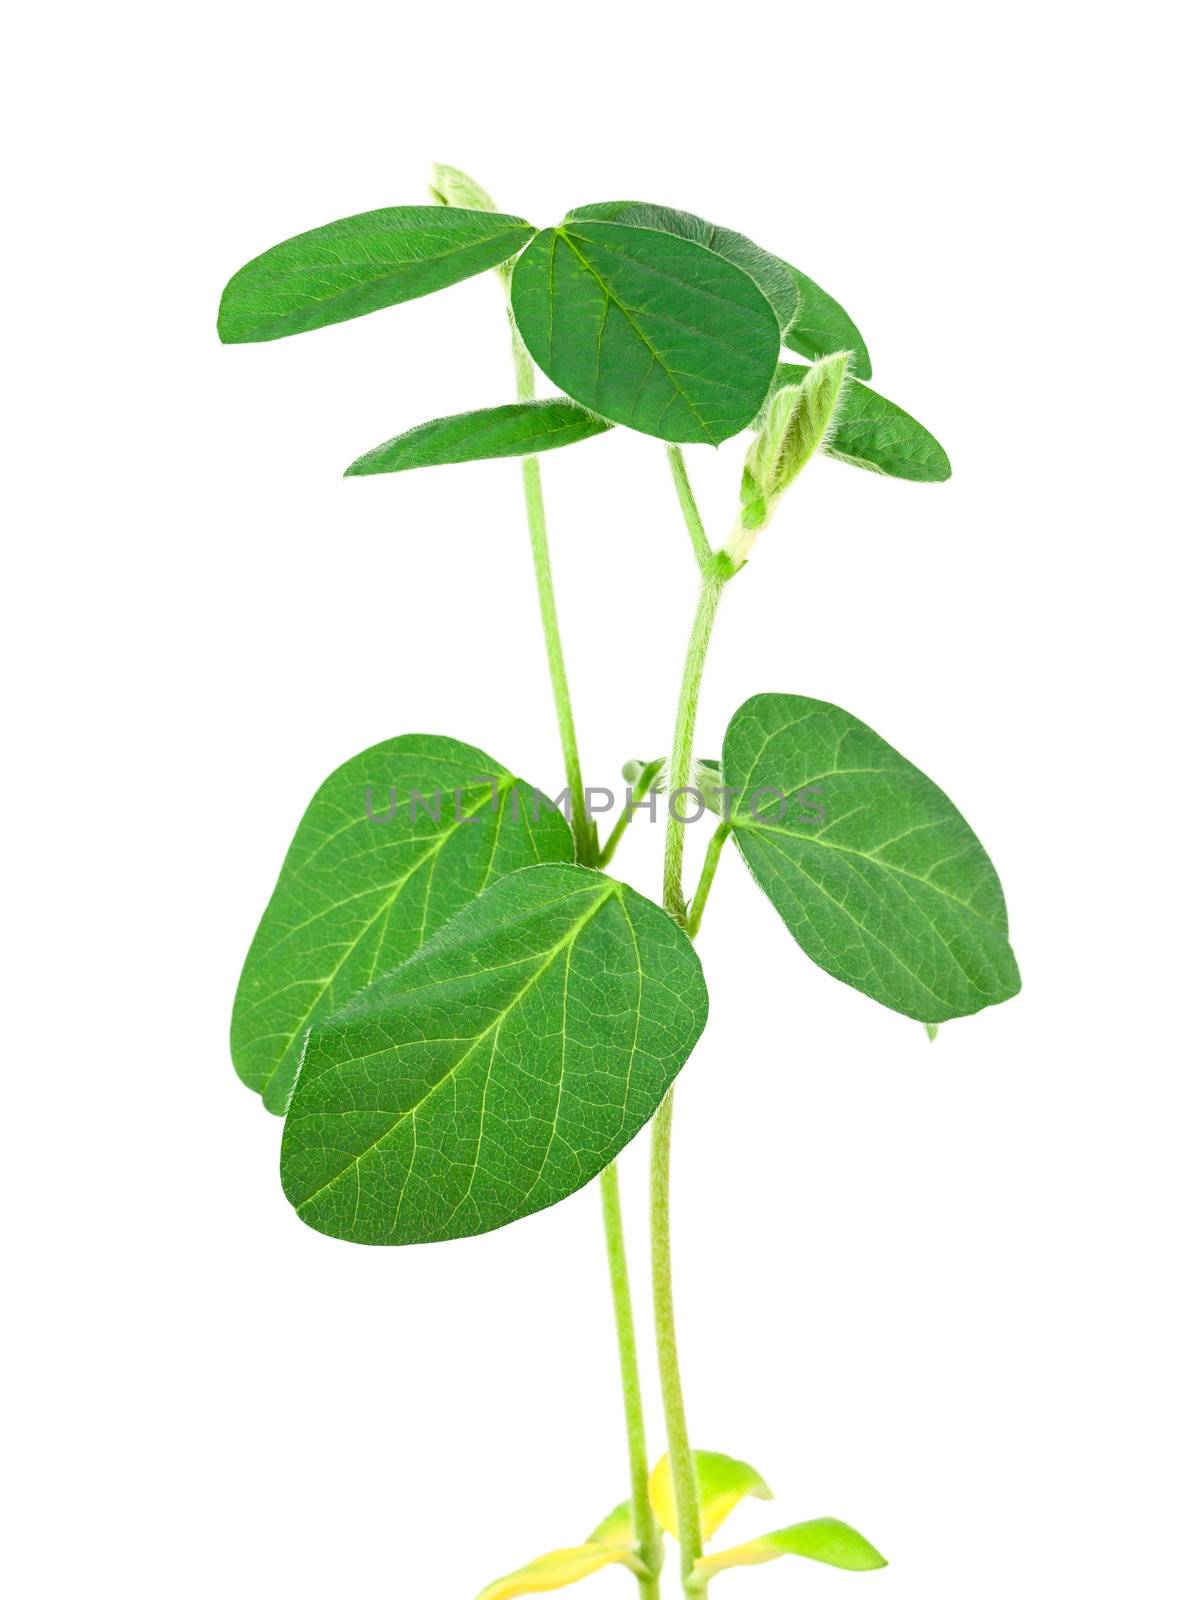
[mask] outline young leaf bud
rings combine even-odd
[[[441,205],[465,209],[493,212],[497,208],[490,197],[476,181],[457,168],[441,164],[434,164],[429,188],[434,200]]]
[[[813,455],[824,445],[837,411],[847,373],[849,352],[839,352],[816,361],[800,385],[785,385],[768,401],[757,433],[746,457],[740,492],[741,512],[724,550],[738,566],[745,559],[758,531],[769,522],[778,500]]]

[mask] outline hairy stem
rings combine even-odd
[[[535,576],[552,690],[561,743],[566,783],[571,795],[571,812],[579,862],[588,865],[597,865],[599,850],[595,827],[587,814],[574,720],[559,629],[538,458],[528,456],[522,459],[522,473]],[[527,400],[534,398],[535,386],[533,364],[516,330],[511,323],[518,399]]]
[[[702,1552],[698,1488],[687,1423],[677,1347],[673,1296],[670,1218],[670,1179],[673,1097],[671,1089],[653,1121],[650,1197],[653,1299],[658,1359],[679,1534],[682,1587],[688,1597],[703,1592],[693,1570]],[[706,566],[683,671],[669,771],[670,806],[667,826],[663,897],[664,908],[690,933],[691,929],[682,890],[685,823],[679,820],[679,790],[689,787],[698,702],[708,646],[723,587],[732,571],[715,558]]]
[[[726,578],[716,558],[712,567],[704,573],[699,599],[685,660],[669,769],[669,815],[667,825],[663,887],[664,908],[685,925],[686,909],[682,891],[682,873],[685,845],[685,829],[677,814],[680,809],[685,813],[686,801],[678,793],[690,786],[693,761],[693,741],[701,683],[709,641]]]
[[[637,1348],[628,1271],[617,1167],[614,1162],[600,1176],[601,1198],[621,1376],[630,1469],[632,1511],[637,1552],[646,1571],[638,1574],[640,1600],[658,1600],[663,1548],[648,1494],[649,1469]],[[528,456],[521,464],[535,576],[567,785],[570,791],[577,858],[582,865],[596,866],[601,862],[596,826],[587,815],[573,714],[560,637],[538,459]],[[534,366],[509,312],[517,393],[522,401],[535,397]]]
[[[700,927],[707,900],[724,844],[731,830],[730,822],[721,822],[709,843],[698,886],[688,913],[688,932],[693,939]]]
[[[713,553],[690,483],[684,456],[679,445],[669,445],[666,450],[680,504],[698,564],[702,572],[706,572]]]
[[[659,775],[664,763],[660,759],[652,762],[644,768],[638,778],[636,786],[629,790],[626,804],[600,853],[599,864],[602,869],[610,862],[624,833],[632,819],[635,810],[647,794]]]
[[[649,1501],[648,1488],[649,1468],[635,1330],[628,1273],[617,1164],[611,1164],[601,1176],[601,1195],[626,1415],[630,1465],[631,1489],[637,1552],[647,1576],[638,1578],[642,1600],[657,1600],[663,1554],[662,1541]]]

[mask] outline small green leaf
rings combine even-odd
[[[622,1548],[633,1548],[636,1539],[633,1522],[632,1504],[629,1500],[617,1506],[590,1534],[588,1542]]]
[[[566,398],[514,403],[433,420],[418,426],[369,451],[351,464],[345,476],[359,476],[395,472],[413,468],[538,453],[578,442],[609,430],[611,425]]]
[[[438,204],[458,208],[494,213],[497,208],[487,192],[471,177],[458,168],[446,164],[436,163],[432,169],[431,191]]]
[[[462,909],[416,956],[363,991],[345,1010],[311,1028],[284,1133],[280,1170],[286,1194],[306,1224],[360,1244],[426,1243],[485,1232],[556,1203],[598,1175],[654,1114],[705,1025],[707,998],[698,958],[686,934],[659,908],[604,874],[572,865],[542,865],[505,876]]]
[[[756,283],[773,307],[783,332],[791,326],[798,310],[798,293],[793,272],[786,264],[742,234],[716,225],[691,213],[646,203],[625,201],[600,203],[578,208],[569,214],[570,219],[598,220],[666,232],[702,245],[741,269]]]
[[[539,1557],[524,1567],[495,1581],[482,1590],[476,1600],[514,1600],[518,1596],[549,1591],[572,1584],[612,1564],[633,1565],[630,1551],[590,1542],[581,1546],[558,1550]]]
[[[784,342],[790,348],[812,360],[844,350],[852,353],[851,369],[854,376],[863,379],[872,377],[872,367],[866,345],[857,327],[844,308],[803,272],[795,268],[790,268],[795,278],[799,300],[798,314]]]
[[[862,383],[852,381],[846,385],[825,453],[841,461],[886,475],[919,482],[941,482],[951,477],[949,457],[935,437],[904,410]],[[809,369],[784,362],[777,370],[775,388],[800,384]]]
[[[535,230],[522,219],[504,215],[429,205],[385,208],[341,220],[288,239],[249,262],[231,278],[223,293],[217,328],[224,344],[269,341],[350,319],[436,291],[503,262],[522,248]]]
[[[573,220],[539,234],[514,264],[511,286],[513,311],[521,335],[534,360],[565,393],[600,416],[669,441],[719,443],[744,427],[763,403],[775,371],[779,332],[772,307],[747,274],[703,246],[666,233],[612,223]]]
[[[831,1518],[820,1518],[788,1527],[724,1551],[702,1557],[695,1564],[696,1577],[704,1582],[733,1567],[760,1564],[791,1553],[849,1571],[867,1571],[887,1567],[887,1561],[862,1535],[844,1522]]]
[[[501,875],[540,861],[572,861],[575,843],[564,817],[484,752],[449,738],[406,734],[371,747],[336,769],[317,791],[299,825],[248,954],[235,1001],[231,1035],[232,1058],[243,1081],[262,1094],[269,1109],[283,1113],[296,1073],[303,1036],[309,1025],[335,1011],[375,977],[408,958],[463,905]]]
[[[694,1457],[699,1497],[701,1536],[704,1543],[709,1542],[735,1507],[748,1495],[763,1500],[772,1500],[772,1493],[759,1473],[747,1463],[720,1453],[695,1450]],[[664,1455],[654,1469],[649,1482],[649,1495],[656,1516],[667,1533],[677,1538],[678,1530],[672,1471],[669,1456]]]
[[[569,214],[575,218],[592,218],[660,229],[705,245],[746,271],[761,288],[779,316],[785,345],[813,359],[842,351],[852,352],[852,373],[861,378],[870,378],[872,371],[867,347],[858,329],[843,307],[809,277],[744,236],[715,225],[691,213],[637,201],[615,201],[581,207]]]
[[[935,784],[862,722],[834,705],[800,696],[765,694],[752,697],[734,714],[724,740],[723,771],[734,837],[754,877],[805,952],[829,973],[896,1011],[932,1025],[1012,998],[1021,982],[1010,946],[1002,887],[987,854],[963,817]]]

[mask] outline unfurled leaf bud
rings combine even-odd
[[[491,198],[476,181],[457,168],[441,164],[433,164],[432,179],[429,186],[433,199],[439,204],[457,208],[493,212],[497,209]]]

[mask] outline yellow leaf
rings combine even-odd
[[[483,1590],[476,1600],[511,1600],[517,1596],[553,1590],[578,1581],[611,1564],[632,1561],[631,1550],[606,1544],[589,1542],[581,1546],[558,1550],[541,1556],[522,1568],[495,1581]]]
[[[748,1495],[765,1500],[772,1499],[772,1493],[760,1475],[748,1464],[717,1452],[695,1451],[694,1455],[699,1492],[701,1536],[705,1544],[711,1539],[738,1503]],[[677,1537],[677,1517],[669,1456],[664,1456],[655,1467],[650,1479],[649,1490],[652,1505],[662,1527],[673,1537]]]

